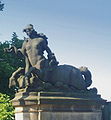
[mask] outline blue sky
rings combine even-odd
[[[21,39],[26,35],[21,30],[29,23],[33,24],[38,32],[42,32],[48,36],[49,40],[49,45],[53,52],[55,53],[60,64],[69,64],[78,67],[83,66],[87,66],[91,70],[92,74],[93,83],[91,87],[97,87],[98,93],[102,95],[102,97],[106,99],[111,100],[111,95],[109,91],[111,91],[110,83],[111,77],[111,53],[110,55],[111,47],[111,6],[111,0],[2,0],[5,4],[5,8],[3,12],[0,12],[0,41],[10,40],[13,32],[16,32]]]

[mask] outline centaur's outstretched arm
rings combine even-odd
[[[25,62],[26,66],[25,69],[25,73],[27,73],[30,67],[30,63],[27,56],[25,52],[26,52],[26,48],[25,50],[27,40],[26,39],[25,37],[24,42],[21,48],[19,49],[18,49],[14,46],[9,47],[11,48],[5,48],[4,51],[8,53],[10,53],[17,56],[17,57],[22,58],[24,57],[25,58]]]

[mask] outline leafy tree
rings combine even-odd
[[[17,69],[17,68],[21,66],[21,67],[24,66],[24,61],[23,63],[24,59],[22,56],[22,58],[12,54],[11,57],[11,62],[10,60],[11,66],[12,66]],[[14,32],[13,32],[11,41],[9,41],[9,45],[11,46],[15,46],[17,49],[21,48],[23,41],[23,40],[18,39],[18,37],[16,33]],[[13,58],[13,59],[12,60],[12,58]]]
[[[17,32],[13,32],[11,42],[10,40],[10,45],[14,46],[18,48],[21,48],[23,41],[23,40],[18,39],[18,37],[16,33]]]
[[[4,94],[1,94],[0,92],[0,120],[14,120],[14,107],[13,109],[12,105],[10,101],[10,97],[8,95]]]
[[[3,11],[4,5],[0,0],[0,11]]]
[[[4,92],[3,93],[7,92],[8,88],[8,79],[11,74],[12,71],[14,71],[14,68],[10,65],[11,64],[7,61],[11,59],[10,55],[6,55],[3,50],[5,48],[3,47],[8,47],[9,46],[8,42],[3,42],[5,43],[0,43],[0,60],[1,58],[0,63],[0,92]]]
[[[17,46],[15,47],[20,48],[22,46],[23,40],[18,39],[18,37],[16,33],[15,32],[12,34],[12,38],[11,41],[6,41],[2,43],[0,41],[0,120],[14,120],[14,108],[13,108],[11,103],[10,102],[10,98],[11,96],[11,99],[14,95],[12,91],[8,88],[9,78],[14,71],[21,65],[22,67],[24,64],[23,59],[21,60],[15,56],[10,54],[8,54],[4,52],[4,48],[9,48],[11,46]],[[7,93],[5,94],[4,94],[2,93]],[[7,94],[8,94],[9,95],[5,95]],[[10,95],[10,97],[8,96]]]
[[[17,33],[13,33],[11,41],[6,41],[2,43],[0,43],[0,92],[10,94],[8,95],[12,94],[12,90],[11,92],[9,88],[8,89],[9,79],[11,75],[19,66],[23,66],[24,65],[23,58],[22,60],[13,55],[9,54],[4,52],[4,48],[8,48],[13,45],[17,47],[18,48],[20,48],[22,46],[23,40],[18,39],[17,35],[15,34]]]

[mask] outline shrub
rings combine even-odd
[[[14,109],[10,101],[10,97],[8,95],[0,93],[0,120],[14,120]]]

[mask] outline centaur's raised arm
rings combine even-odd
[[[25,54],[25,46],[26,42],[25,40],[21,48],[19,49],[18,49],[14,46],[9,47],[11,48],[4,48],[4,52],[11,53],[19,57],[23,57]]]

